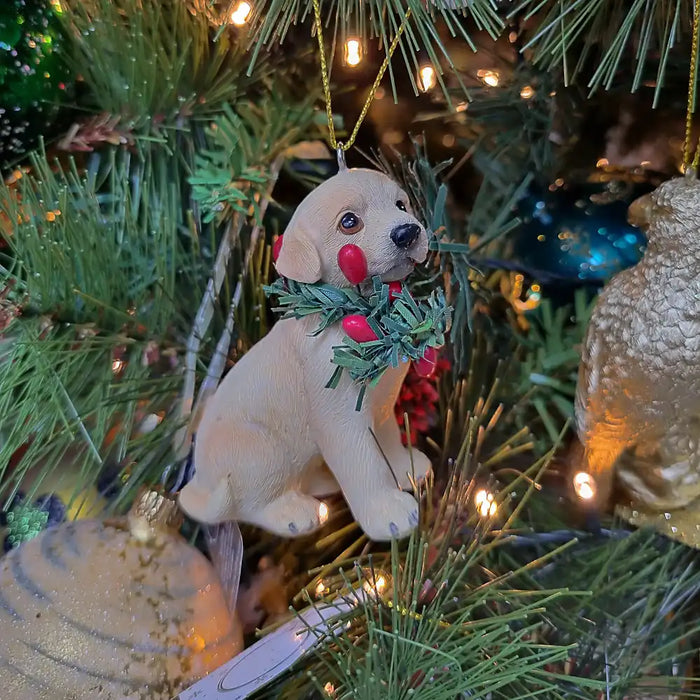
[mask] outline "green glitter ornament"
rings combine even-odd
[[[66,82],[70,73],[62,60],[63,39],[60,16],[63,11],[59,0],[1,0],[0,5],[0,166],[12,163],[36,143],[39,136],[49,137],[49,129],[55,121],[60,103],[65,101]]]
[[[45,529],[49,518],[49,513],[45,510],[32,503],[21,503],[6,513],[7,535],[6,542],[9,548],[18,547],[21,543],[32,539]]]

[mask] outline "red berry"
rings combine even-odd
[[[435,373],[437,362],[437,352],[435,348],[431,347],[427,347],[422,358],[414,362],[417,374],[423,377],[430,377]]]
[[[338,253],[338,265],[345,276],[351,284],[358,285],[366,279],[368,274],[367,262],[364,253],[360,247],[354,244],[347,244],[342,247]]]
[[[376,334],[369,325],[366,317],[356,314],[343,318],[342,323],[343,331],[353,340],[357,342],[366,342],[377,339]]]
[[[389,299],[392,300],[399,296],[402,290],[402,285],[399,281],[394,281],[389,283],[388,288],[389,286]]]
[[[283,235],[280,235],[276,240],[273,245],[272,250],[273,261],[277,262],[282,247],[283,241]]]

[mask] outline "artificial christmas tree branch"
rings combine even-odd
[[[245,45],[226,34],[216,44],[210,41],[211,28],[205,12],[190,11],[187,2],[124,0],[67,0],[62,17],[74,46],[67,59],[72,69],[83,77],[99,110],[122,116],[131,128],[148,131],[157,130],[160,125],[172,128],[177,119],[216,116],[222,102],[232,101],[260,81],[270,68],[263,59],[252,76],[244,76]]]
[[[234,199],[234,205],[237,209],[222,238],[214,265],[214,269],[196,315],[192,331],[188,339],[185,360],[185,375],[178,420],[187,420],[187,424],[177,432],[174,447],[177,460],[184,460],[189,452],[198,421],[205,403],[219,384],[230,348],[235,316],[240,302],[242,285],[250,269],[254,251],[256,250],[261,233],[261,222],[254,224],[243,265],[242,278],[237,284],[230,305],[223,332],[218,342],[204,380],[200,386],[195,403],[194,396],[198,355],[201,342],[207,333],[213,316],[216,301],[220,294],[228,269],[232,248],[238,242],[245,219],[241,202]],[[283,156],[279,156],[272,164],[267,182],[267,190],[262,198],[257,194],[252,198],[251,209],[255,207],[256,218],[261,220],[264,216],[283,163]]]
[[[609,89],[617,83],[624,67],[633,74],[632,81],[627,80],[629,89],[634,92],[640,88],[645,80],[654,79],[654,105],[658,103],[673,50],[680,39],[687,39],[692,22],[694,0],[641,0],[631,3],[624,1],[579,0],[564,4],[555,0],[541,1],[523,0],[510,13],[511,18],[520,17],[528,23],[524,49],[534,49],[534,62],[545,70],[561,70],[565,85],[571,84],[581,76],[592,91],[599,88]],[[656,64],[656,75],[652,72]]]
[[[358,3],[353,0],[343,0],[339,3],[321,4],[324,26],[332,26],[332,55],[340,52],[336,42],[343,42],[350,37],[357,37],[365,44],[378,37],[384,47],[389,47],[409,10],[411,17],[399,46],[410,79],[417,95],[419,91],[416,75],[419,65],[419,53],[424,51],[430,63],[437,68],[444,62],[452,73],[456,73],[447,49],[435,28],[436,16],[443,20],[451,33],[471,44],[471,40],[464,19],[471,18],[478,29],[488,31],[493,38],[501,31],[503,24],[492,3],[487,0],[430,3],[426,4],[417,0],[393,0],[384,3],[377,0],[366,3]],[[300,22],[313,21],[312,1],[301,3],[286,3],[281,0],[257,3],[249,38],[253,57],[252,66],[256,65],[258,58],[272,43],[284,41],[291,27]],[[230,16],[235,3],[228,2],[224,17]]]
[[[436,233],[433,257],[415,276],[419,293],[442,285],[454,310],[450,372],[440,379],[439,419],[425,439],[435,470],[423,486],[420,532],[401,544],[381,545],[364,536],[340,498],[329,499],[329,523],[317,535],[288,542],[245,528],[247,566],[254,570],[259,557],[271,557],[290,574],[283,603],[302,607],[310,596],[330,597],[362,585],[372,594],[346,620],[345,637],[330,638],[261,696],[302,697],[551,698],[699,696],[691,662],[698,646],[698,570],[693,552],[646,531],[631,532],[570,498],[568,467],[554,458],[568,419],[589,295],[576,294],[573,313],[537,273],[520,267],[509,244],[522,235],[518,205],[532,183],[570,175],[561,158],[580,124],[580,97],[586,89],[656,79],[655,92],[672,86],[691,2],[520,2],[510,21],[494,2],[321,2],[325,33],[335,57],[331,79],[343,84],[351,73],[337,70],[340,48],[349,36],[385,52],[411,8],[411,17],[398,45],[415,92],[417,68],[430,62],[439,85],[397,129],[426,129],[425,144],[437,111],[450,163],[433,164],[434,150],[420,143],[416,156],[374,157],[403,186],[422,222]],[[82,78],[74,107],[101,116],[76,123],[61,146],[86,152],[59,166],[41,150],[0,189],[2,319],[0,493],[4,504],[26,487],[26,499],[12,503],[13,529],[26,513],[30,529],[47,518],[33,499],[54,474],[74,468],[78,475],[77,502],[110,463],[119,475],[108,507],[122,511],[140,484],[157,481],[174,460],[171,448],[184,381],[179,362],[226,229],[238,211],[241,224],[226,265],[220,264],[208,333],[197,331],[199,362],[186,363],[191,392],[219,376],[224,358],[237,360],[269,327],[261,286],[271,283],[270,233],[282,208],[299,197],[286,175],[320,171],[294,156],[278,179],[277,160],[299,141],[317,138],[323,119],[316,62],[311,3],[256,2],[246,26],[234,27],[226,1],[213,8],[207,0],[68,0],[61,3],[70,65]],[[479,33],[497,35],[518,60],[463,98],[475,64],[456,53]],[[371,111],[357,140],[361,147],[389,130]],[[399,97],[402,77],[395,72],[382,88]],[[481,179],[460,189],[459,180],[473,169]],[[561,72],[584,89],[563,89]],[[583,139],[593,161],[600,155]],[[451,107],[437,97],[447,91]]]

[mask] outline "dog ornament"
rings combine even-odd
[[[328,509],[318,498],[341,490],[354,516],[371,540],[385,540],[407,536],[418,524],[418,502],[410,491],[412,478],[422,478],[431,467],[428,458],[417,450],[404,448],[394,414],[394,404],[408,368],[408,360],[388,369],[367,393],[357,411],[359,386],[345,372],[336,388],[326,388],[334,346],[343,345],[345,335],[339,322],[315,336],[316,316],[281,320],[234,365],[206,406],[195,438],[193,479],[180,492],[180,504],[193,519],[210,524],[233,520],[252,524],[286,538],[306,534],[323,525]],[[413,214],[407,194],[388,176],[368,169],[344,169],[311,191],[296,210],[283,236],[275,266],[281,276],[307,285],[318,282],[347,287],[347,280],[338,264],[339,251],[350,242],[365,255],[367,279],[378,276],[386,283],[403,280],[428,255],[428,233]]]

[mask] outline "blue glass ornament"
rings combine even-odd
[[[643,232],[627,223],[627,210],[632,201],[654,189],[655,185],[647,180],[611,174],[607,178],[598,173],[598,181],[568,182],[559,179],[546,190],[533,190],[518,203],[517,212],[523,223],[509,234],[511,245],[509,253],[510,267],[520,269],[539,281],[555,281],[575,284],[604,282],[616,273],[635,264],[641,259],[646,242]]]

